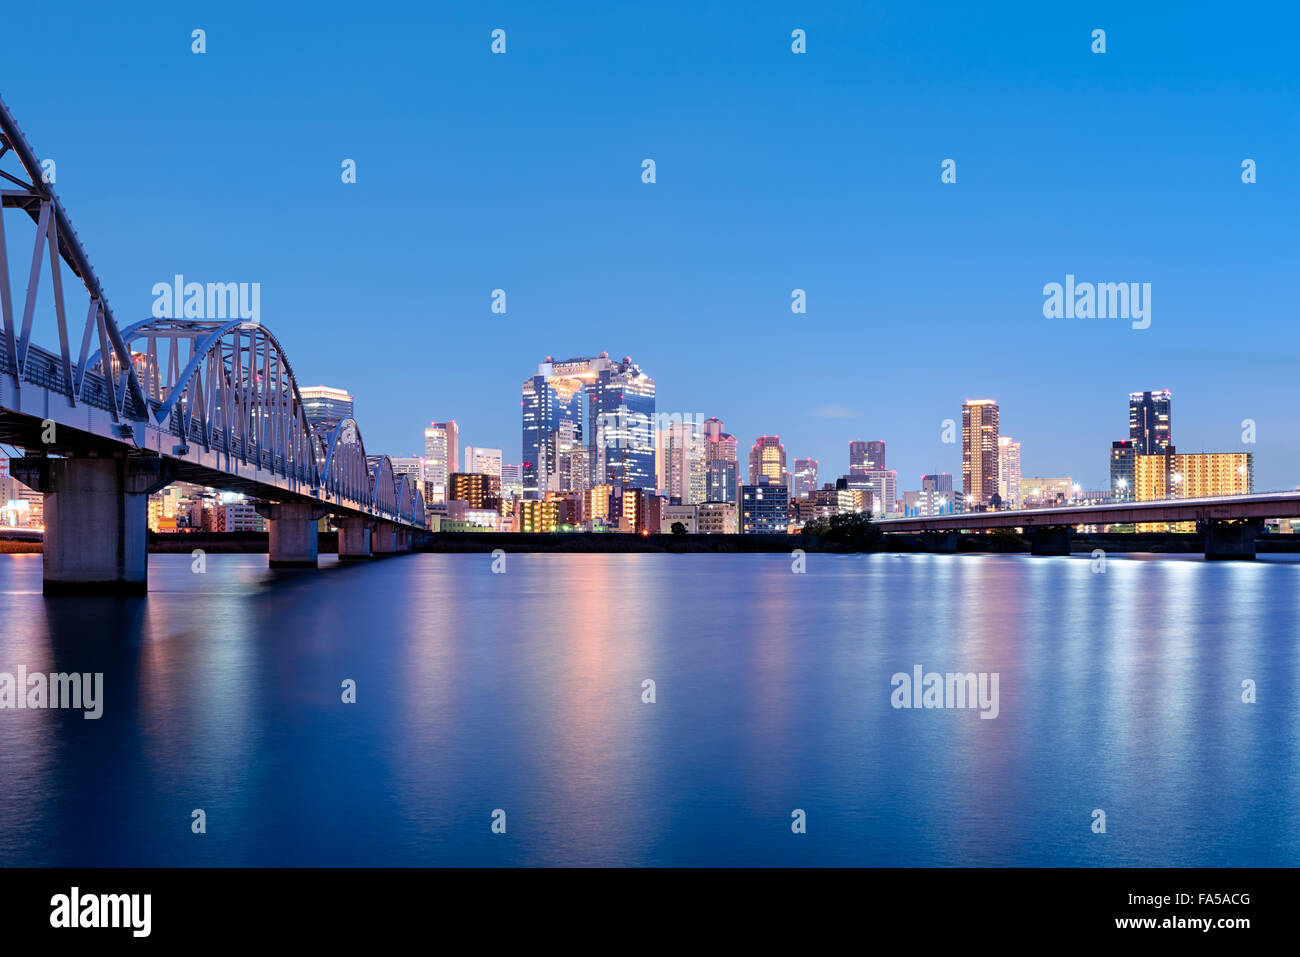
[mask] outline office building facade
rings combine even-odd
[[[799,499],[807,498],[810,494],[818,488],[818,461],[814,459],[795,459],[793,472],[791,493],[794,498]]]
[[[766,481],[743,486],[741,492],[740,515],[740,530],[742,534],[785,534],[789,529],[789,494],[787,486]]]
[[[1136,448],[1133,440],[1120,440],[1112,442],[1109,460],[1109,489],[1111,502],[1133,501],[1135,497],[1136,481],[1135,468]]]
[[[425,430],[425,503],[441,502],[447,500],[447,482],[451,473],[458,471],[459,436],[456,422],[452,420],[447,422],[432,422]]]
[[[714,417],[704,421],[706,482],[706,502],[737,502],[738,474],[738,444],[736,438],[724,431],[724,424],[721,419]]]
[[[503,461],[503,454],[501,449],[496,449],[471,446],[465,446],[462,457],[462,464],[465,472],[487,474],[502,477]]]
[[[854,440],[849,443],[849,474],[855,474],[860,471],[873,470],[882,470],[886,468],[885,457],[885,442],[881,440]]]

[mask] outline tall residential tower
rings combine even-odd
[[[972,510],[988,506],[993,496],[999,492],[999,408],[996,399],[969,399],[962,405],[962,469],[964,502],[967,509]]]

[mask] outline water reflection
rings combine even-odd
[[[44,599],[31,556],[0,556],[0,670],[104,672],[105,714],[0,710],[0,864],[1294,864],[1300,861],[1298,564],[1109,557],[1102,573],[1088,557],[916,555],[810,556],[801,575],[787,556],[509,555],[507,574],[493,574],[488,555],[418,555],[285,575],[267,570],[264,556],[208,556],[206,575],[191,573],[189,556],[154,556],[147,598]],[[975,710],[893,710],[889,676],[919,664],[926,670],[1000,673],[1000,717],[983,721]],[[207,810],[209,834],[190,834],[190,811]],[[491,835],[492,809],[507,810],[508,835]],[[1090,812],[1107,810],[1108,835],[1092,835]],[[791,835],[792,809],[808,812],[808,834]],[[1242,680],[1254,680],[1259,701],[1242,703]],[[341,701],[343,680],[356,681],[357,703]],[[655,680],[655,704],[642,702],[644,679]]]

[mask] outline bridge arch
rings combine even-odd
[[[308,420],[294,371],[279,340],[263,324],[244,320],[203,320],[155,318],[130,325],[121,332],[146,399],[150,421],[180,438],[183,446],[195,441],[208,451],[216,449],[245,464],[251,464],[313,487],[320,485],[319,443]],[[89,360],[92,367],[103,365],[98,352]]]
[[[390,456],[383,454],[369,456],[371,507],[385,515],[397,519],[401,519],[401,509],[397,479]]]
[[[371,498],[371,480],[364,443],[359,425],[351,418],[344,418],[328,435],[317,434],[321,464],[321,490],[328,497],[344,498],[359,502],[369,502]]]

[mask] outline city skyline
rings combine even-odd
[[[758,434],[781,434],[791,456],[838,463],[847,438],[884,436],[904,477],[960,468],[939,427],[965,395],[997,395],[1004,412],[1001,429],[1023,443],[1026,475],[1075,475],[1084,486],[1104,487],[1106,463],[1072,446],[1107,447],[1125,434],[1111,398],[1139,388],[1177,391],[1182,448],[1233,448],[1248,417],[1258,422],[1258,486],[1288,488],[1300,480],[1300,450],[1279,412],[1293,404],[1284,365],[1297,337],[1287,326],[1295,185],[1283,171],[1299,134],[1274,119],[1296,93],[1282,31],[1262,37],[1245,22],[1221,25],[1212,62],[1190,53],[1202,42],[1194,23],[1140,10],[1106,10],[1111,47],[1103,58],[1088,51],[1088,24],[1066,9],[1018,13],[941,7],[920,14],[881,9],[869,27],[828,12],[755,5],[745,20],[667,3],[648,16],[596,10],[576,36],[527,9],[513,9],[508,56],[459,40],[429,62],[426,35],[480,36],[493,26],[477,10],[411,11],[402,31],[263,11],[253,32],[236,10],[210,12],[208,53],[196,58],[173,19],[91,12],[68,57],[89,62],[111,47],[119,56],[75,102],[43,82],[39,50],[13,49],[7,98],[44,154],[58,161],[58,190],[123,320],[149,316],[154,284],[174,276],[261,283],[261,317],[284,338],[303,380],[345,386],[363,402],[369,444],[414,452],[420,425],[454,415],[472,441],[512,449],[519,373],[544,355],[631,354],[659,379],[659,406],[721,416],[746,449]],[[1068,274],[1153,283],[1152,325],[1044,318],[1042,288]],[[1135,129],[1121,155],[1092,156],[1042,133],[1038,120],[1063,106]],[[202,151],[173,159],[193,138],[158,122],[169,115],[202,115],[210,142],[259,142],[278,167],[273,177]],[[343,142],[318,132],[333,127],[341,104],[300,103],[296,90],[331,85],[336,61],[315,56],[320,48],[346,50],[351,75],[345,107],[360,123]],[[341,341],[379,325],[397,341],[436,331],[437,351],[397,350],[388,362],[363,367]],[[740,361],[718,361],[713,345],[751,334],[798,344],[782,350],[778,376]],[[519,121],[513,135],[555,145],[529,157],[527,171],[495,142],[502,105]],[[373,209],[397,186],[407,212],[374,244]],[[402,78],[411,71],[467,90],[453,101],[425,97]],[[1068,404],[1069,429],[1036,414],[1048,394]],[[647,85],[666,49],[675,51],[676,74]],[[808,31],[808,54],[793,57],[787,40],[793,25]],[[146,189],[167,215],[132,209],[132,195]],[[1241,183],[1242,158],[1258,161],[1258,182]],[[339,182],[342,160],[357,161],[357,183]],[[657,182],[641,183],[641,161],[656,159]],[[791,313],[791,290],[806,291],[807,313]],[[957,182],[939,180],[945,158],[956,160]],[[493,289],[507,292],[505,314],[492,313]],[[321,281],[321,277],[383,276],[382,282]],[[461,409],[467,394],[501,397]],[[170,83],[141,81],[161,67]],[[897,360],[923,350],[925,364]]]
[[[1110,445],[1109,472],[1105,463],[1097,470],[1107,475],[1104,481],[1085,482],[1080,479],[1091,469],[1072,469],[1058,475],[1044,472],[1024,472],[1021,465],[1021,442],[999,432],[1000,409],[996,399],[967,400],[962,406],[991,404],[995,411],[992,436],[995,444],[986,450],[985,482],[989,490],[982,501],[986,504],[993,493],[997,493],[1004,504],[1019,501],[1019,485],[1022,477],[1029,482],[1069,479],[1076,490],[1091,492],[1133,488],[1133,462],[1117,465],[1116,455],[1125,447],[1130,455],[1146,453],[1137,452],[1136,439],[1115,440]],[[819,460],[787,452],[779,436],[762,434],[757,436],[749,447],[749,467],[738,473],[734,486],[744,479],[751,484],[757,480],[753,471],[759,450],[770,443],[772,448],[780,450],[776,469],[782,472],[792,499],[799,496],[796,484],[799,477],[796,467],[801,463],[809,463],[814,481],[807,489],[821,488],[838,478],[889,471],[898,477],[897,493],[921,491],[924,487],[924,479],[934,474],[947,473],[949,469],[920,473],[913,486],[910,474],[896,469],[871,469],[876,454],[880,463],[884,463],[888,440],[846,439],[842,471],[832,461],[819,468]],[[652,485],[628,486],[657,489],[677,498],[683,486],[680,474],[689,468],[684,459],[676,476],[668,460],[682,453],[679,445],[674,453],[675,431],[682,426],[675,425],[657,432],[655,450],[657,459],[663,459],[652,472],[656,480]],[[1145,395],[1148,405],[1153,394],[1163,402],[1163,440],[1152,444],[1159,454],[1173,448],[1169,423],[1169,407],[1173,390],[1165,389],[1129,392],[1130,434],[1137,435],[1133,409]],[[1228,448],[1178,449],[1182,454],[1249,454],[1255,462],[1253,443],[1246,443],[1239,449]],[[501,475],[504,450],[488,448],[497,456],[495,468],[489,469],[487,473]],[[959,477],[962,473],[963,445],[959,442],[945,443],[956,447],[959,464],[955,471]],[[688,414],[688,421],[704,422],[703,413]],[[1281,490],[1264,488],[1252,482],[1254,491]],[[713,498],[706,493],[702,500],[727,500]],[[701,466],[707,466],[701,448]],[[1120,476],[1126,476],[1118,486],[1115,480]],[[958,434],[964,439],[965,434],[959,425]],[[507,463],[522,468],[521,463]],[[1098,455],[1107,454],[1104,448]],[[521,448],[521,456],[528,454]],[[467,467],[461,471],[475,471]],[[769,480],[778,481],[771,474]]]

